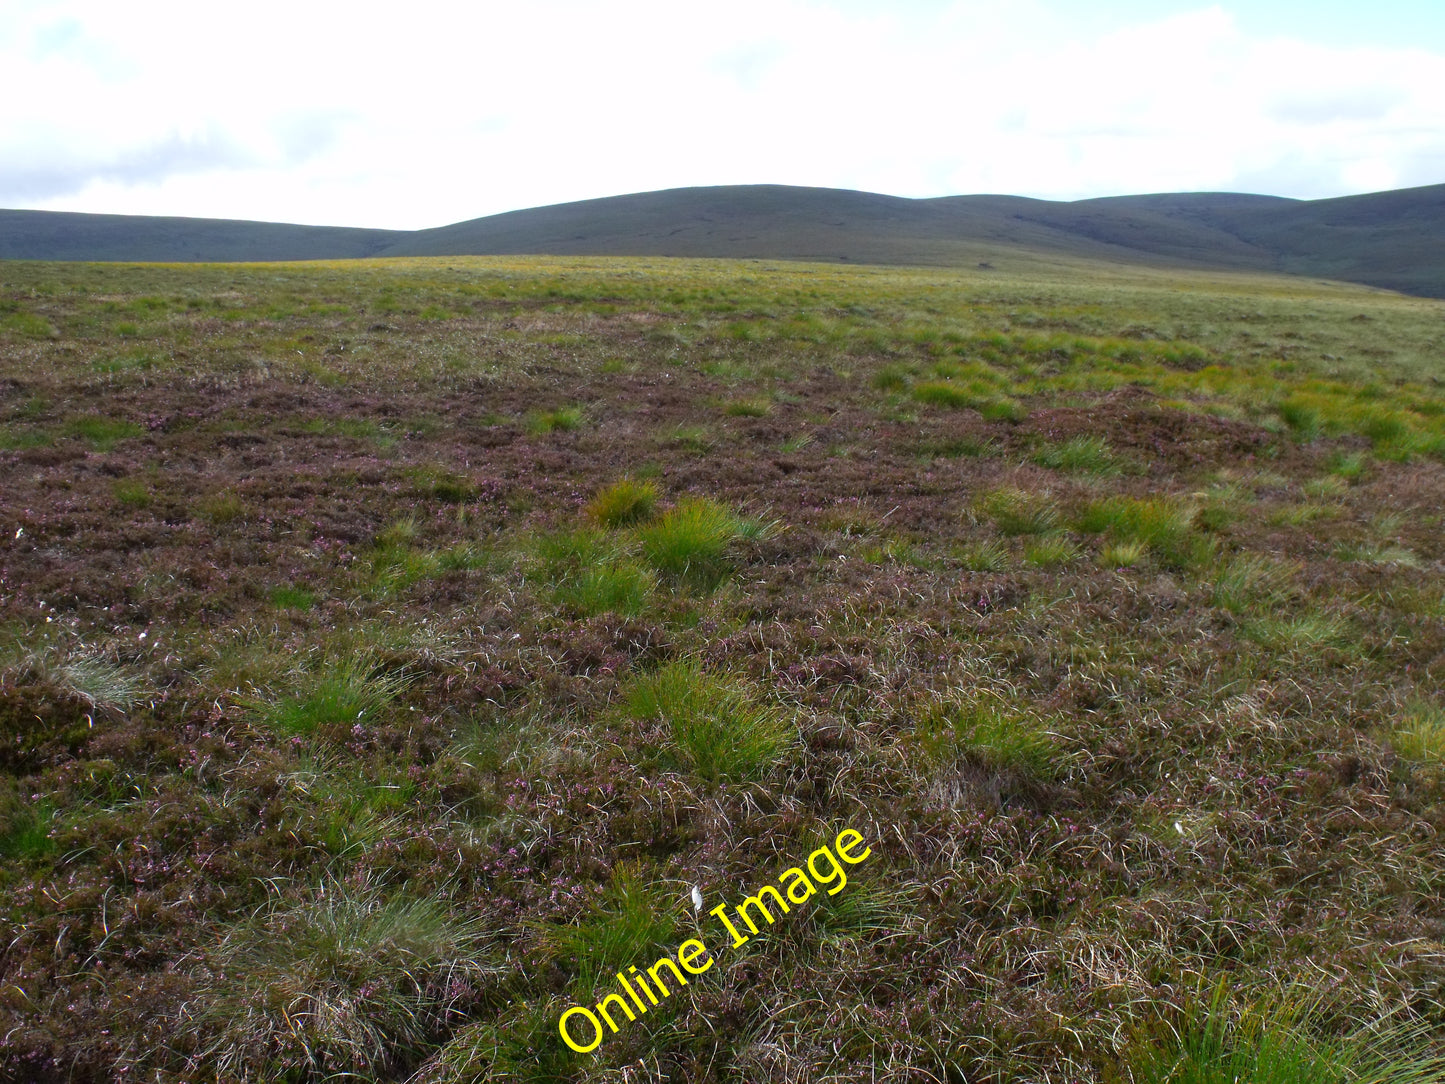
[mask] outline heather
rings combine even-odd
[[[1299,280],[1074,269],[972,272],[718,261],[497,258],[229,266],[0,264],[0,674],[0,1077],[33,1080],[689,1081],[1439,1079],[1444,927],[1445,413],[1437,302]],[[873,848],[842,894],[764,932],[590,1055],[563,1046],[556,1019],[626,965],[671,951],[695,929],[694,885],[710,907],[760,885],[846,826]]]

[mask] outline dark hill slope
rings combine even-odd
[[[330,228],[227,221],[0,211],[0,258],[135,260],[223,260],[528,254],[789,258],[892,264],[959,265],[1025,251],[1035,256],[1095,259],[1169,267],[1278,272],[1344,280],[1445,298],[1445,185],[1315,201],[1225,193],[1193,193],[1114,197],[1065,203],[993,194],[918,200],[843,190],[760,185],[665,190],[521,210],[415,232]]]
[[[0,210],[0,259],[196,262],[353,258],[371,256],[409,234],[402,231],[310,226],[231,220]]]

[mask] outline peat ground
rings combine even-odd
[[[1160,1080],[1192,1036],[1224,1021],[1245,1047],[1266,1033],[1311,1052],[1343,1050],[1376,1027],[1414,1059],[1438,1052],[1445,973],[1445,578],[1445,304],[1347,287],[1273,279],[1060,272],[1053,278],[716,261],[458,258],[303,265],[0,265],[0,903],[11,930],[0,949],[0,1076],[20,1080],[703,1080]],[[694,910],[751,892],[848,827],[873,848],[844,891],[811,901],[735,950]],[[702,934],[717,966],[583,1056],[562,1045],[557,1017],[610,993],[608,976]]]

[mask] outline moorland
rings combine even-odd
[[[1438,1080],[1445,962],[1445,545],[1445,308],[1437,301],[1296,278],[1131,268],[1060,259],[1020,269],[881,268],[744,260],[455,257],[298,264],[0,264],[0,1078],[21,1080],[764,1081]],[[584,1055],[564,1046],[556,1027],[567,1006],[595,1004],[618,973],[695,939],[709,911],[771,882],[849,827],[871,848],[839,894],[819,893]]]
[[[135,261],[230,261],[515,254],[789,259],[909,266],[981,267],[1016,276],[1044,262],[1056,270],[1086,260],[1188,270],[1260,271],[1356,282],[1422,296],[1445,297],[1445,271],[1439,238],[1445,234],[1445,184],[1309,201],[1238,193],[1174,193],[1056,201],[1001,195],[968,195],[915,199],[857,191],[777,185],[740,185],[670,189],[531,208],[415,231],[311,226],[230,220],[0,210],[0,259]]]

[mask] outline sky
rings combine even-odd
[[[1164,0],[729,0],[725,4],[663,0],[387,3],[269,0],[220,5],[187,0],[0,0],[0,207],[212,217],[412,229],[552,203],[682,186],[763,183],[849,188],[915,197],[991,192],[1060,199],[1168,191],[1244,191],[1310,199],[1445,182],[1445,4],[1438,0],[1231,0],[1207,4]]]

